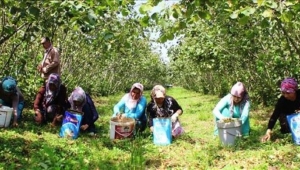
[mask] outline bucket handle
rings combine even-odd
[[[133,135],[131,134],[135,131],[133,129],[132,132],[128,135],[127,136],[120,133],[117,132],[119,131],[115,131],[116,133],[126,138],[131,135]]]
[[[239,134],[233,134],[227,131],[224,133],[226,133],[232,136],[241,137],[243,135]]]

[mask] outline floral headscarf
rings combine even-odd
[[[281,84],[280,91],[281,89],[281,92],[293,93],[297,91],[298,89],[298,85],[297,81],[293,78],[287,78],[283,80]]]
[[[161,85],[155,85],[152,90],[151,93],[152,100],[153,99],[159,97],[165,97],[166,96],[166,92],[165,88]]]
[[[76,110],[82,112],[82,109],[86,102],[86,94],[84,90],[80,87],[76,87],[68,99],[69,103],[71,104],[71,108],[72,110]],[[74,101],[77,101],[81,103],[80,106],[76,106],[74,105]]]
[[[54,73],[52,73],[48,78],[46,85],[46,91],[44,101],[45,101],[45,105],[48,106],[52,103],[59,93],[61,84],[60,76],[58,74]],[[54,84],[56,88],[56,90],[55,91],[51,91],[49,87],[50,84]]]

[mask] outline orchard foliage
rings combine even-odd
[[[170,52],[172,73],[176,76],[177,81],[187,88],[208,93],[218,94],[222,96],[229,92],[232,85],[237,81],[245,82],[254,103],[272,104],[279,95],[278,86],[281,80],[288,76],[296,77],[300,82],[299,69],[300,63],[299,58],[300,52],[299,45],[300,41],[299,36],[300,30],[299,26],[300,22],[299,14],[300,8],[300,3],[295,0],[276,1],[274,0],[254,0],[250,1],[242,0],[223,0],[219,1],[205,0],[182,0],[168,9],[166,9],[162,15],[156,15],[152,14],[153,21],[159,25],[162,33],[160,37],[161,43],[171,39],[175,36],[183,35],[184,38],[180,39],[179,45],[174,47]],[[152,0],[143,6],[144,11],[150,10],[150,8],[160,2],[159,0]]]
[[[140,82],[144,84],[148,87],[152,87],[156,83],[165,83],[166,71],[165,66],[160,60],[159,56],[150,49],[149,35],[144,34],[145,27],[141,26],[140,19],[138,15],[133,11],[134,0],[112,1],[108,0],[98,1],[89,0],[85,1],[48,1],[22,1],[5,0],[0,2],[2,8],[0,10],[0,54],[1,58],[0,63],[0,77],[10,75],[16,78],[20,87],[25,95],[28,101],[32,101],[38,88],[42,85],[42,81],[36,69],[37,65],[42,59],[44,50],[40,43],[41,36],[48,36],[53,41],[53,45],[59,48],[61,53],[62,71],[62,77],[63,83],[67,85],[69,92],[78,84],[88,91],[97,95],[106,95],[121,91],[129,87],[135,82]]]

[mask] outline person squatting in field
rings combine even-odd
[[[229,118],[237,118],[242,120],[242,129],[241,131],[243,136],[245,136],[249,135],[250,131],[249,113],[250,111],[250,101],[248,93],[243,83],[241,82],[237,82],[231,89],[230,93],[223,97],[217,104],[213,110],[213,114],[215,117],[215,122],[216,122],[223,119],[225,120]],[[217,126],[215,126],[214,135],[218,135],[218,130]]]
[[[143,85],[139,83],[134,83],[131,88],[129,92],[124,95],[118,103],[114,106],[113,111],[113,117],[120,117],[118,118],[127,117],[132,118],[136,120],[136,132],[142,132],[146,129],[147,119],[145,111],[147,103],[146,98],[143,94]]]
[[[173,137],[177,137],[182,134],[184,133],[184,131],[180,124],[178,117],[183,114],[183,110],[176,100],[173,97],[166,95],[166,91],[164,87],[161,85],[158,85],[154,86],[151,92],[151,101],[148,103],[147,108],[147,112],[149,116],[149,126],[151,131],[153,132],[153,119],[156,118],[163,118],[170,117],[172,122],[172,135]]]
[[[73,91],[68,99],[69,104],[68,108],[79,112],[83,112],[83,115],[80,128],[81,130],[89,132],[90,135],[94,135],[96,131],[95,126],[95,122],[98,118],[99,117],[91,98],[90,97],[81,87],[76,87]]]
[[[59,75],[55,73],[51,73],[48,79],[45,86],[40,87],[40,88],[35,98],[34,103],[35,121],[37,124],[41,124],[48,121],[52,122],[53,127],[54,126],[62,120],[62,117],[66,109],[67,103],[67,90],[65,86],[61,83],[61,80]]]
[[[280,127],[280,132],[283,134],[289,133],[291,132],[287,121],[287,117],[285,116],[290,115],[299,112],[300,108],[300,90],[298,89],[298,85],[297,81],[293,78],[286,78],[281,82],[280,89],[281,93],[281,97],[278,99],[273,112],[269,120],[266,133],[262,138],[262,142],[265,142],[270,140],[272,135],[272,129],[273,129],[275,125],[277,120],[279,119]]]
[[[3,104],[3,106],[12,107],[13,109],[13,126],[18,126],[18,122],[21,118],[22,117],[22,113],[24,106],[24,99],[23,95],[17,85],[17,81],[13,78],[9,76],[3,78],[0,84],[0,108]]]

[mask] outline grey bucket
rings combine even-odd
[[[223,145],[234,145],[236,137],[237,138],[242,136],[241,133],[241,128],[242,122],[241,120],[232,118],[233,119],[229,122],[224,122],[221,120],[217,121],[217,125],[219,137]]]

